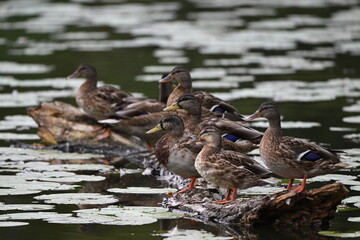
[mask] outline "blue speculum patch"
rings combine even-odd
[[[322,158],[322,157],[317,154],[313,152],[310,151],[305,154],[304,155],[301,159],[302,160],[312,161],[316,161]]]
[[[223,137],[228,140],[234,142],[235,142],[240,139],[240,137],[230,133],[226,134],[224,134]]]

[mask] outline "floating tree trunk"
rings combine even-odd
[[[177,210],[194,213],[197,213],[196,217],[204,221],[229,223],[238,225],[244,227],[257,227],[266,225],[270,225],[276,228],[296,228],[319,229],[327,225],[330,219],[334,217],[337,207],[345,197],[346,198],[349,192],[341,183],[335,183],[326,185],[320,188],[311,190],[306,190],[301,193],[291,192],[286,190],[276,193],[268,195],[242,199],[223,205],[209,202],[216,199],[209,191],[205,190],[197,189],[186,194],[178,194],[164,202],[164,205],[172,210]]]
[[[103,126],[94,119],[89,117],[83,113],[77,108],[69,104],[58,102],[43,102],[40,106],[31,108],[28,109],[28,115],[32,117],[39,126],[38,135],[45,144],[49,145],[67,142],[80,142],[86,144],[92,144],[105,143],[110,145],[115,144],[121,144],[130,147],[138,147],[139,143],[131,140],[131,136],[127,136],[113,131],[109,139],[97,140],[97,136],[100,134],[99,131]]]

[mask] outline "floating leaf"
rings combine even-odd
[[[359,237],[360,235],[360,231],[356,232],[345,232],[329,231],[320,231],[319,234],[326,236],[332,237],[345,238],[352,238]]]
[[[127,187],[126,189],[122,188],[113,188],[106,190],[109,192],[114,193],[133,194],[166,194],[170,192],[176,192],[177,190],[178,189],[170,188],[158,188],[140,187]]]
[[[154,234],[155,236],[159,236],[166,237],[163,239],[170,240],[181,240],[194,239],[213,240],[220,240],[233,239],[233,237],[214,236],[212,233],[207,232],[204,230],[197,230],[179,229],[176,227],[167,233],[158,234]]]
[[[33,211],[46,210],[50,210],[54,208],[54,205],[35,204],[6,204],[0,203],[0,211],[18,210],[23,211]]]
[[[0,221],[0,227],[11,227],[24,226],[30,224],[26,222],[21,222],[7,221]]]
[[[45,73],[49,72],[54,68],[51,66],[49,66],[41,64],[24,64],[12,62],[0,62],[0,73],[5,74],[34,74]]]
[[[348,221],[353,222],[360,222],[360,217],[352,217],[348,218]]]
[[[75,205],[86,204],[90,205],[93,204],[110,204],[118,202],[118,199],[117,199],[110,195],[102,195],[98,193],[65,193],[63,194],[53,194],[36,196],[35,199],[45,201],[46,203],[55,204],[77,204]]]
[[[346,198],[341,201],[346,204],[351,203],[360,203],[360,196],[353,196]]]
[[[0,219],[9,220],[43,220],[47,219],[60,218],[68,216],[71,216],[71,214],[60,214],[56,212],[27,212],[23,213],[16,213],[6,214],[0,215]]]
[[[95,158],[99,158],[104,157],[103,155],[95,154],[90,154],[70,153],[66,153],[58,151],[52,150],[42,150],[28,149],[8,147],[0,147],[0,161],[2,160],[6,160],[10,159],[14,161],[47,160],[56,159],[65,160],[86,159]]]

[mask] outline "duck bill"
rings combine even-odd
[[[159,123],[158,125],[151,129],[146,132],[146,134],[151,134],[157,132],[164,130],[163,129]]]
[[[176,102],[174,103],[170,106],[163,109],[163,111],[166,111],[164,112],[175,110],[180,109],[180,107],[178,103]]]
[[[194,137],[194,138],[188,141],[187,144],[195,144],[199,142],[203,142],[200,140],[202,139],[198,137]]]
[[[77,71],[73,73],[67,77],[67,80],[76,78],[80,75],[79,74]]]
[[[163,78],[158,82],[163,83],[164,83],[168,82],[173,81],[173,76],[171,73],[169,74],[165,77]]]
[[[255,113],[249,116],[244,119],[246,121],[250,121],[255,119],[260,118],[262,117],[259,112],[260,111],[256,111]]]

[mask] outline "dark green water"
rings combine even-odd
[[[62,87],[64,79],[82,63],[90,63],[97,67],[99,79],[107,84],[119,85],[122,89],[156,99],[158,95],[158,80],[162,73],[170,70],[177,65],[184,65],[190,69],[197,89],[209,91],[229,101],[244,114],[253,113],[261,102],[271,99],[278,103],[285,122],[301,121],[300,125],[284,128],[284,134],[308,139],[338,149],[358,151],[350,159],[354,164],[351,171],[341,171],[343,175],[359,176],[360,69],[360,1],[351,0],[343,1],[299,1],[281,0],[259,1],[214,0],[210,1],[191,0],[173,1],[107,1],[103,0],[67,1],[34,0],[22,1],[9,0],[0,2],[0,95],[1,119],[14,115],[26,115],[26,108],[36,105],[45,99],[39,97],[38,91],[67,90],[69,94],[46,96],[45,101],[59,100],[75,105],[73,96],[74,88]],[[176,226],[182,229],[203,229],[217,236],[239,236],[244,239],[329,239],[315,235],[263,229],[256,231],[257,237],[251,237],[189,220],[160,220],[156,223],[138,226],[71,225],[53,224],[38,220],[30,220],[28,226],[0,228],[1,239],[37,239],[51,236],[52,239],[164,239],[152,234],[170,230]],[[347,218],[360,216],[359,207],[349,211],[339,212],[331,222],[330,230],[342,232],[356,232],[359,239],[360,231],[359,222],[349,222]],[[0,203],[31,203],[33,195],[25,196],[0,196]],[[20,83],[26,80],[47,80],[54,81],[55,86],[25,86]],[[36,128],[1,130],[1,132],[36,134]],[[70,212],[75,208],[58,206],[54,209],[63,212]],[[141,178],[135,183],[129,181],[130,185],[140,186],[148,180]],[[316,122],[318,126],[308,128],[303,126],[306,122]],[[10,145],[9,141],[0,138],[1,146],[6,147]],[[35,95],[15,95],[35,90]],[[8,84],[8,79],[17,80],[20,84]],[[351,196],[359,196],[359,191],[351,191]],[[346,117],[359,117],[351,122]],[[142,81],[146,76],[152,80]],[[115,187],[124,184],[116,182]],[[353,105],[352,110],[345,110]],[[355,235],[348,239],[356,239]]]

